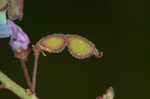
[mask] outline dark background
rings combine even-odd
[[[149,99],[149,85],[150,81],[149,76],[149,72],[150,66],[148,53],[150,49],[149,44],[150,28],[149,30],[150,25],[149,2],[142,0],[93,0],[89,1],[85,0],[24,0],[24,16],[22,22],[16,21],[30,37],[31,41],[30,48],[31,44],[35,44],[41,37],[55,33],[60,32],[64,34],[76,34],[85,37],[94,43],[98,49],[104,51],[104,57],[100,59],[96,58],[93,56],[87,59],[83,60],[78,60],[71,56],[66,48],[62,53],[58,54],[49,54],[45,57],[41,55],[39,63],[37,85],[37,95],[42,99],[95,99],[98,95],[103,94],[108,87],[113,86],[115,93],[115,99]],[[18,60],[13,57],[13,53],[10,48],[8,44],[9,39],[0,39],[0,70],[7,74],[8,76],[19,84],[26,88],[27,88],[21,67]],[[9,91],[0,88],[0,99],[19,99],[18,97]],[[33,60],[33,53],[30,57],[27,64],[31,75],[32,70]]]

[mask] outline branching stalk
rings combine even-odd
[[[22,68],[23,69],[25,78],[27,82],[28,86],[33,93],[34,93],[34,92],[31,82],[29,74],[24,60],[20,60]]]
[[[1,72],[0,73],[0,82],[5,86],[3,87],[11,91],[21,98],[22,99],[39,99],[33,94],[26,93],[28,92],[23,88],[17,84],[9,78],[4,74]]]

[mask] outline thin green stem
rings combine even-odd
[[[9,78],[4,74],[1,72],[0,73],[0,81],[3,85],[4,83],[4,88],[8,89],[14,93],[22,99],[38,99],[34,94],[30,94],[26,92],[26,90],[17,84]]]

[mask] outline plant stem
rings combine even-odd
[[[30,77],[28,72],[27,67],[24,60],[20,60],[22,68],[24,72],[25,79],[26,79],[28,86],[33,93],[34,93],[34,92],[31,82]]]
[[[36,89],[36,80],[37,76],[36,78],[37,74],[38,64],[39,57],[39,53],[41,52],[37,51],[34,51],[34,55],[35,53],[34,58],[34,66],[33,73],[32,77],[33,75],[32,79],[32,83],[33,91],[37,90]]]
[[[4,83],[4,88],[8,89],[13,92],[22,99],[38,99],[34,94],[30,94],[26,92],[26,90],[17,84],[9,78],[4,74],[1,72],[0,73],[0,81],[3,85]]]

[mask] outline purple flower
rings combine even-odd
[[[18,52],[22,49],[27,50],[28,48],[29,43],[30,41],[27,35],[28,34],[25,34],[21,28],[10,20],[7,21],[10,28],[11,28],[12,34],[10,40],[10,42],[9,43],[13,50],[14,51]]]

